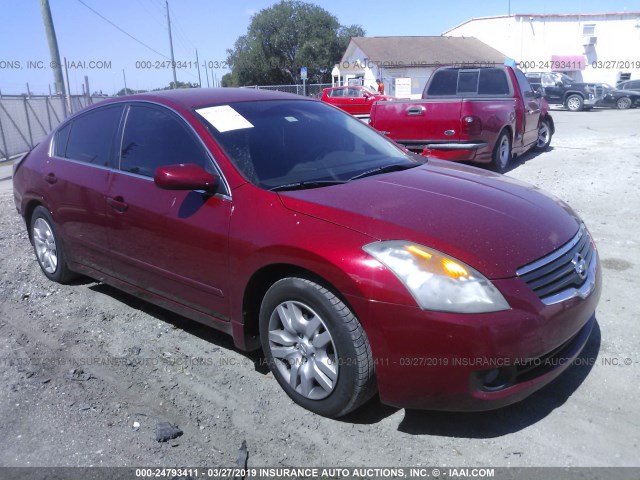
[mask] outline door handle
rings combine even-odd
[[[411,106],[407,111],[407,115],[410,116],[418,116],[422,115],[426,112],[426,108],[423,106]]]
[[[44,177],[44,180],[48,183],[52,185],[56,183],[57,182],[57,178],[55,174],[51,172]]]
[[[115,198],[113,197],[107,197],[106,202],[113,208],[117,211],[120,212],[124,212],[128,209],[128,205],[124,200],[122,196],[116,196]]]

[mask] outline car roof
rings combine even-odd
[[[135,94],[113,98],[101,103],[106,104],[107,102],[138,101],[142,100],[155,102],[165,104],[178,104],[189,109],[218,104],[223,104],[248,101],[271,100],[309,100],[313,101],[313,99],[294,94],[275,91],[250,88],[226,88],[192,88],[168,90]]]

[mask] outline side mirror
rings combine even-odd
[[[195,164],[188,163],[186,164],[175,164],[158,167],[155,171],[154,178],[154,183],[160,188],[170,190],[204,190],[214,194],[217,189],[219,181],[219,177],[211,173],[206,171],[201,167]]]

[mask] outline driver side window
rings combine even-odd
[[[184,163],[193,163],[205,168],[207,164],[207,156],[202,147],[183,123],[168,111],[153,106],[132,105],[127,115],[120,156],[120,170],[131,173],[152,177],[157,167],[165,165]]]
[[[551,87],[556,86],[556,81],[553,76],[547,74],[543,74],[545,75],[542,75],[542,85],[545,87]]]

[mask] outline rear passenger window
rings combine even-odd
[[[69,123],[58,130],[54,138],[54,156],[61,157],[65,157],[66,148],[71,128],[71,123]]]
[[[183,163],[193,163],[205,168],[208,162],[206,153],[194,136],[187,128],[183,122],[167,111],[152,107],[135,105],[130,108],[126,121],[121,151],[120,170],[152,177],[157,167],[167,165]]]
[[[68,138],[65,154],[60,156],[96,165],[109,166],[114,137],[118,127],[123,107],[120,105],[96,109],[73,120]],[[63,153],[58,151],[56,145],[56,153]],[[60,140],[64,140],[61,135]]]

